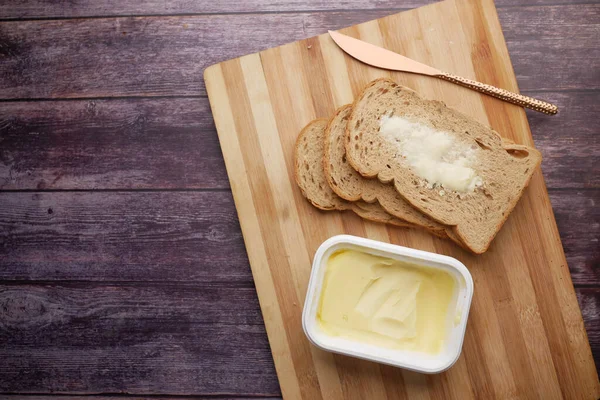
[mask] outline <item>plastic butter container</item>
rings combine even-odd
[[[316,346],[324,350],[429,374],[439,373],[451,367],[458,359],[462,348],[473,291],[473,281],[470,273],[462,263],[455,258],[348,235],[338,235],[327,240],[320,246],[315,255],[307,294],[302,317],[303,329],[309,340]],[[385,347],[380,345],[376,340],[369,343],[325,332],[318,318],[319,310],[328,261],[333,254],[340,254],[344,250],[352,250],[397,261],[423,273],[432,274],[444,271],[448,274],[443,274],[449,282],[453,281],[452,292],[445,315],[445,323],[439,323],[446,328],[442,339],[435,343],[442,343],[437,352],[433,353]],[[443,310],[438,315],[443,319]],[[344,286],[342,296],[346,297]],[[445,309],[439,306],[439,310]]]

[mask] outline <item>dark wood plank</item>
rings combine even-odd
[[[0,107],[0,189],[22,190],[69,189],[171,189],[230,188],[208,102],[205,98],[179,99],[131,99],[12,102],[2,103]],[[543,172],[549,188],[600,188],[600,167],[593,156],[600,154],[596,117],[600,112],[600,91],[590,92],[548,92],[540,95],[559,105],[561,112],[552,118],[530,111],[528,115],[536,145],[544,155]]]
[[[280,395],[278,384],[254,287],[229,287],[180,283],[176,285],[137,286],[76,284],[38,285],[0,285],[0,392],[130,393],[145,394],[189,394]]]
[[[600,206],[600,190],[590,190],[584,191],[570,190],[562,191],[549,191],[552,205],[573,282],[576,285],[600,285]]]
[[[527,94],[542,97],[558,105],[560,110],[556,116],[551,117],[532,111],[527,111],[530,126],[536,147],[543,153],[542,171],[548,187],[553,189],[564,188],[600,188],[600,165],[597,158],[600,153],[600,140],[598,135],[599,131],[595,116],[600,113],[600,91],[592,92],[545,92],[541,93],[525,92]]]
[[[150,287],[73,285],[0,285],[0,364],[0,392],[107,393],[113,392],[143,394],[157,393],[194,394],[279,395],[277,382],[254,291],[250,288],[207,287],[182,284]],[[600,288],[577,289],[577,293],[596,361],[600,361]]]
[[[88,0],[82,0],[58,1],[50,3],[43,0],[23,0],[0,3],[0,19],[50,18],[104,16],[135,15],[209,14],[216,13],[257,12],[294,12],[324,10],[335,11],[340,9],[340,3],[323,0],[281,0],[266,2],[259,0],[238,1],[232,0],[206,1],[180,0],[151,0],[140,3],[135,3],[116,0],[105,0],[101,2]],[[376,8],[393,10],[401,8],[413,8],[436,2],[438,0],[407,0],[400,2],[393,0],[347,0],[342,3],[345,10],[367,10]],[[564,0],[496,0],[497,8],[516,6],[531,5],[548,5],[564,3]],[[590,3],[590,0],[570,0],[570,4],[583,3]]]
[[[228,180],[207,98],[193,99],[152,99],[22,102],[0,103],[0,189],[86,189],[143,188],[228,188]]]
[[[39,280],[181,282],[242,282],[248,284],[253,282],[232,198],[230,192],[142,192],[124,193],[88,192],[72,193],[58,192],[54,193],[0,193],[0,280]]]
[[[9,400],[15,399],[24,400],[90,400],[91,397],[94,400],[101,400],[130,399],[142,399],[145,397],[133,394],[124,394],[96,395],[92,396],[88,395],[57,395],[53,394],[45,395],[41,394],[35,395],[26,395],[13,393],[15,394],[3,394],[2,398]],[[152,395],[151,399],[156,400],[179,400],[184,399],[207,400],[264,400],[262,399],[276,400],[283,399],[279,396],[255,396],[249,397],[216,395],[212,396],[200,395],[182,396]]]
[[[582,288],[576,289],[576,292],[583,317],[588,337],[593,354],[597,370],[600,370],[600,288],[596,287],[597,288]]]
[[[58,193],[0,193],[0,280],[36,280],[180,282],[236,282],[250,284],[252,280],[233,201],[229,192],[188,192]],[[600,203],[600,190],[559,190],[550,192],[551,198],[574,283],[583,285],[600,284],[600,248],[597,241],[600,236],[600,208],[594,205]]]
[[[94,395],[93,397],[89,395],[38,395],[6,394],[1,398],[9,400],[13,399],[26,400],[90,400],[90,396],[95,400],[110,400],[126,398],[127,399],[141,399],[145,398],[134,394],[122,394],[100,395]],[[283,399],[279,396],[254,396],[250,397],[232,396],[220,396],[222,395],[208,396],[204,395],[200,396],[196,395],[184,396],[152,395],[152,400],[179,400],[183,399],[208,400],[261,400],[265,399],[274,400]]]
[[[600,2],[596,4],[542,7],[529,7],[498,10],[498,14],[519,86],[521,90],[590,89],[600,87],[600,81],[597,70],[600,70],[600,42],[597,37],[600,26]]]
[[[45,395],[41,394],[33,395],[26,395],[14,393],[15,394],[3,394],[1,399],[13,400],[11,399],[28,400],[91,400],[89,399],[98,400],[133,399],[140,399],[148,398],[133,394],[124,394],[96,395],[92,396],[88,395],[59,395],[53,394]],[[276,400],[283,399],[279,396],[255,396],[249,397],[243,396],[228,396],[216,395],[212,396],[202,395],[180,396],[158,395],[152,395],[151,399],[156,400],[179,400],[184,399],[207,400],[264,400],[262,399]]]
[[[391,11],[383,9],[367,11],[308,12],[291,14],[237,14],[206,16],[151,17],[1,22],[0,27],[0,54],[4,57],[0,67],[0,98],[59,98],[115,96],[206,95],[202,74],[206,67],[217,62],[339,28],[387,15]],[[535,16],[535,29],[528,28],[528,22],[511,15],[524,13],[523,7],[509,7],[501,10],[501,16],[515,70],[522,90],[600,88],[596,72],[600,68],[599,43],[590,33],[598,23],[599,4],[536,7],[527,12],[530,17]],[[520,33],[532,29],[526,34]]]

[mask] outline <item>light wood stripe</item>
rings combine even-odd
[[[293,198],[293,190],[298,190],[291,185],[295,185],[291,159],[286,163],[282,146],[280,142],[278,129],[273,112],[267,86],[264,77],[259,54],[253,54],[239,59],[247,90],[249,102],[254,119],[256,132],[262,133],[256,137],[265,164],[269,185],[275,199],[274,203],[278,217],[275,221],[279,223],[286,254],[294,262],[294,266],[291,270],[298,300],[303,304],[306,292],[312,261],[307,249],[302,231],[294,229],[301,224],[296,207],[277,199]],[[288,153],[292,149],[288,146],[284,149]]]
[[[516,266],[506,265],[505,268],[509,286],[512,293],[512,298],[518,319],[520,330],[520,336],[524,341],[534,382],[536,382],[537,394],[550,399],[552,394],[560,392],[558,381],[554,368],[537,368],[536,365],[553,365],[550,349],[539,310],[538,302],[529,272],[525,265]],[[517,240],[514,236],[508,235],[506,239],[514,250],[516,259],[526,261],[525,253],[529,251],[526,244]],[[507,221],[510,230],[518,230],[520,225],[517,221],[521,220],[520,209],[519,207],[512,218]],[[529,387],[533,386],[529,381]]]
[[[368,398],[386,398],[385,389],[378,366],[372,363],[341,356],[335,356],[344,390],[344,397],[361,399]],[[327,76],[327,70],[319,38],[309,39],[306,47],[301,44],[299,47],[301,56],[304,51],[311,51],[311,65],[304,64],[304,74],[307,81],[316,82],[319,86],[312,85],[311,90],[314,96],[316,88],[323,97],[328,98],[331,104],[334,97]],[[347,232],[359,236],[366,236],[366,225],[371,223],[362,219],[350,212],[345,212],[343,216],[343,223]],[[323,80],[319,82],[314,79],[315,65],[323,76]],[[315,104],[315,109],[324,108],[318,104]],[[334,109],[330,109],[329,116],[333,113]],[[325,83],[325,88],[321,87]]]
[[[503,135],[520,143],[532,143],[524,110],[429,77],[378,70],[361,64],[341,52],[328,36],[320,36],[220,64],[207,70],[205,78],[238,212],[284,397],[314,399],[362,398],[389,399],[597,398],[600,394],[598,379],[541,173],[537,172],[518,207],[485,255],[472,256],[451,243],[416,230],[394,228],[364,221],[350,212],[320,212],[309,205],[293,182],[293,147],[299,130],[314,117],[329,117],[336,108],[353,100],[364,84],[376,77],[389,75],[427,97],[438,99],[499,131]],[[476,285],[462,356],[452,369],[439,375],[427,376],[320,351],[308,343],[302,331],[300,317],[313,254],[323,239],[344,232],[451,255],[461,260],[471,271]],[[514,90],[517,86],[492,0],[449,0],[342,30],[347,33],[446,70]]]
[[[301,69],[289,68],[283,68],[282,58],[287,59],[293,65],[300,65],[292,61],[297,58],[296,46],[286,46],[277,50],[270,50],[262,53],[261,57],[265,66],[263,70],[270,97],[273,104],[273,111],[281,139],[274,142],[281,141],[282,150],[288,164],[288,170],[293,171],[293,159],[290,155],[295,144],[296,134],[301,128],[305,122],[314,118],[314,110],[311,102],[301,101],[308,98],[308,87],[305,82]],[[329,353],[313,348],[313,355],[315,362],[315,368],[321,384],[321,391],[324,399],[342,397],[342,389],[333,356]],[[324,238],[335,234],[341,230],[341,224],[332,224],[340,226],[335,230],[328,230],[326,237],[315,237],[314,232],[322,232],[323,228],[308,227],[303,232],[309,249],[312,255]],[[308,205],[298,189],[294,187],[294,204],[298,214],[298,218],[305,221],[312,219],[310,214],[318,211]],[[276,82],[289,81],[292,76],[294,77],[292,86],[278,85]],[[290,109],[296,110],[292,115],[288,114]]]
[[[329,35],[324,35],[319,37],[320,44],[328,79],[332,86],[332,91],[336,108],[353,102],[354,98],[351,87],[348,83],[350,80],[344,54],[333,41]]]
[[[303,79],[302,70],[294,60],[298,60],[296,46],[288,45],[278,49],[266,51],[261,54],[264,66],[265,78],[269,87],[274,113],[277,118],[283,148],[288,150],[287,154],[291,154],[297,134],[305,122],[315,118],[314,110],[310,101],[302,101],[310,97],[308,86]],[[342,398],[342,388],[333,355],[315,348],[313,352],[315,367],[321,383],[321,391],[324,399],[331,398]],[[320,237],[315,237],[314,232],[323,232],[324,228],[340,226],[336,229],[326,229],[325,233],[329,236],[333,235],[341,230],[341,222],[314,227],[309,224],[303,224],[303,232],[310,250],[313,253],[324,238]],[[319,214],[320,212],[309,206],[297,189],[294,201],[302,221],[320,220],[310,216],[314,213]],[[290,65],[289,69],[283,67],[282,59],[286,59]],[[288,80],[292,85],[279,85],[275,83]],[[294,113],[290,115],[289,111],[293,109]],[[335,213],[328,216],[334,217]],[[293,75],[294,79],[290,79]]]
[[[242,68],[257,131],[262,133],[258,137],[263,159],[267,161],[271,167],[267,169],[267,174],[271,183],[271,187],[277,199],[294,197],[292,185],[295,177],[287,171],[293,171],[292,159],[287,157],[287,166],[284,154],[289,154],[293,147],[288,143],[281,143],[268,89],[259,55],[255,54],[241,58],[240,63]],[[301,222],[296,208],[282,202],[276,202],[277,212],[281,215],[279,221],[287,256],[298,263],[291,270],[299,301],[298,305],[303,305],[310,272],[311,261],[302,232],[293,228]],[[319,363],[315,369],[321,386],[328,384],[328,380],[336,377],[332,375],[333,369],[322,368]],[[330,387],[320,391],[325,395],[336,393],[336,389]],[[311,347],[312,354],[321,352]],[[327,357],[323,354],[317,355],[322,358]],[[313,368],[311,364],[306,368]]]
[[[578,306],[564,254],[553,242],[558,239],[558,233],[554,219],[550,220],[536,212],[528,215],[535,217],[533,224],[527,233],[536,236],[548,232],[552,232],[556,234],[555,238],[548,238],[530,244],[526,253],[527,263],[534,285],[535,293],[544,300],[539,302],[539,308],[551,349],[551,353],[557,373],[562,384],[563,393],[568,397],[565,387],[576,387],[591,398],[599,391],[600,384],[594,366],[585,361],[592,357],[580,312]],[[541,190],[546,190],[541,174],[537,172],[529,186]],[[543,257],[547,270],[542,270],[534,267],[536,263],[533,259]],[[521,200],[530,207],[539,202],[529,194]],[[550,201],[546,199],[548,208]]]
[[[277,199],[272,192],[268,180],[251,180],[250,187],[256,208],[256,212],[262,220],[261,229],[261,235],[264,242],[270,245],[265,247],[277,297],[286,327],[287,340],[291,343],[290,350],[294,364],[302,398],[321,398],[318,379],[312,366],[311,348],[302,331],[301,320],[298,316],[296,309],[301,302],[296,293],[296,285],[291,275],[292,262],[298,261],[288,257],[287,250],[284,241],[284,232],[280,229],[279,220],[282,214],[278,213],[276,204]],[[267,161],[263,157],[257,137],[256,124],[251,108],[239,59],[236,59],[222,64],[229,99],[235,119],[238,136],[242,150],[243,161],[246,166],[254,166],[247,172],[252,176],[260,176],[267,177]]]
[[[246,243],[246,247],[249,257],[252,261],[252,270],[255,284],[259,293],[259,300],[264,319],[271,322],[266,327],[272,352],[278,355],[276,367],[283,395],[287,398],[301,398],[300,389],[291,354],[290,346],[287,339],[285,326],[275,289],[264,244],[261,240],[261,229],[250,187],[249,178],[246,173],[244,164],[238,162],[244,157],[240,146],[234,118],[225,89],[226,85],[223,76],[221,67],[218,64],[205,72],[205,78],[207,90],[211,95],[211,105],[217,129],[224,134],[219,135],[221,146],[228,149],[224,154],[224,159],[228,166],[228,172],[232,189],[236,194],[237,209],[239,214],[250,216],[239,220]],[[218,107],[212,106],[216,102]]]

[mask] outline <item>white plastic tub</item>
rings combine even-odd
[[[303,328],[308,339],[316,346],[324,350],[356,357],[428,374],[439,373],[451,367],[458,359],[462,348],[470,306],[473,294],[473,281],[470,273],[462,263],[455,258],[348,235],[338,235],[327,240],[320,246],[315,255],[306,299],[302,315]],[[448,308],[446,341],[443,350],[437,355],[378,347],[337,337],[330,336],[323,332],[317,320],[317,314],[327,262],[330,256],[335,252],[343,249],[350,249],[398,260],[427,268],[443,269],[456,279],[455,294]]]

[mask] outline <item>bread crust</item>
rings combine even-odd
[[[354,101],[345,134],[346,157],[350,165],[365,178],[376,178],[385,183],[391,182],[399,194],[422,213],[445,225],[451,226],[453,231],[470,250],[478,254],[485,252],[521,196],[541,161],[541,154],[533,148],[504,141],[496,132],[438,101],[426,100],[410,89],[400,86],[388,79],[382,78],[369,83]],[[397,148],[378,135],[379,118],[389,111],[412,117],[417,121],[451,133],[455,139],[480,148],[477,166],[484,177],[484,187],[472,193],[462,194],[452,192],[444,198],[437,194],[441,190],[424,186],[422,180],[397,153]]]

